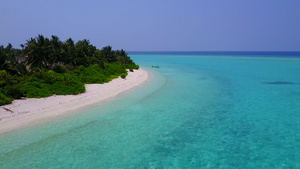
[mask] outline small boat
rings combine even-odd
[[[152,68],[159,68],[159,66],[152,66]]]

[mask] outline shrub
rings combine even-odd
[[[67,68],[65,65],[56,64],[53,69],[53,71],[54,71],[58,73],[63,73],[67,72],[68,69]]]
[[[83,69],[82,71],[78,70],[76,73],[77,73],[80,79],[83,83],[91,84],[92,83],[103,83],[107,81],[107,77],[102,73],[104,73],[103,69],[102,69],[96,64]]]
[[[138,70],[139,69],[139,65],[137,65],[134,63],[130,64],[126,64],[123,66],[127,69],[134,69]]]
[[[0,94],[0,105],[3,105],[12,103],[12,101],[13,99],[8,97],[1,93]]]
[[[122,79],[125,79],[127,75],[128,74],[122,73],[121,76]]]
[[[11,86],[6,86],[7,91],[7,95],[15,99],[18,99],[22,97],[23,96],[23,92],[21,91],[17,85],[13,85]]]
[[[75,94],[83,93],[85,90],[84,82],[83,84],[78,77],[71,73],[67,73],[61,74],[51,71],[49,71],[48,74],[44,76],[45,79],[30,78],[26,81],[20,84],[19,85],[20,90],[22,91],[23,95],[29,98],[33,98],[46,97],[50,96],[54,94],[60,95]]]
[[[94,56],[95,57],[89,57],[88,56],[87,61],[89,65],[98,64],[101,62],[100,59]]]
[[[62,75],[63,77],[61,81],[57,81],[52,85],[51,86],[51,90],[53,94],[60,95],[66,95],[71,94],[73,95],[85,92],[85,87],[83,82],[81,82],[79,78],[73,74],[71,73],[66,73]]]
[[[66,67],[66,69],[70,71],[73,71],[75,69],[73,65],[68,64],[64,66]]]
[[[0,70],[0,86],[4,86],[7,82],[7,77],[8,75],[6,71],[4,70]]]
[[[51,87],[51,85],[46,83],[42,81],[36,81],[32,82],[26,82],[19,85],[20,90],[21,90],[26,97],[30,98],[34,98],[47,97],[52,95],[53,94],[50,89]]]
[[[128,71],[133,72],[133,69],[131,69]]]
[[[126,70],[121,63],[107,63],[103,66],[106,68],[101,68],[98,64],[92,65],[81,70],[78,69],[74,71],[75,73],[80,79],[83,83],[88,83],[86,84],[95,83],[105,83],[110,81],[113,79],[118,77],[122,74],[128,75]]]
[[[123,73],[127,73],[126,69],[124,67],[121,63],[115,62],[117,63],[106,64],[105,67],[104,71],[104,75],[108,77],[109,76],[113,75],[117,75],[119,76]]]

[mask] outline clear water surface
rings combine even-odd
[[[0,169],[20,168],[24,169],[41,168],[137,168],[250,168],[300,168],[300,57],[280,57],[240,56],[229,54],[225,57],[214,54],[206,55],[200,55],[196,53],[151,53],[133,53],[129,55],[142,67],[148,70],[153,74],[153,78],[149,83],[134,90],[127,92],[113,101],[101,106],[96,106],[70,116],[41,125],[5,134],[0,136]],[[160,69],[152,69],[151,65],[159,65]]]

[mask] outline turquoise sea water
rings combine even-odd
[[[226,169],[235,168],[300,168],[300,57],[269,57],[249,56],[232,56],[230,52],[227,56],[219,56],[215,54],[200,55],[196,53],[160,53],[145,54],[133,53],[129,55],[142,67],[148,70],[153,74],[153,78],[149,83],[134,90],[125,93],[113,101],[101,106],[96,106],[62,119],[0,136],[0,169],[23,168],[113,168],[222,168]],[[159,65],[160,69],[152,69],[151,65]]]

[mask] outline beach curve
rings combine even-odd
[[[28,98],[24,100],[14,100],[12,104],[0,106],[0,134],[7,133],[16,130],[39,124],[74,113],[91,106],[95,105],[99,105],[111,100],[120,94],[135,87],[139,86],[145,83],[149,78],[149,72],[141,68],[129,73],[125,79],[119,78],[115,79],[108,83],[102,84],[85,84],[86,92],[76,95],[54,95],[50,97],[42,98]]]

